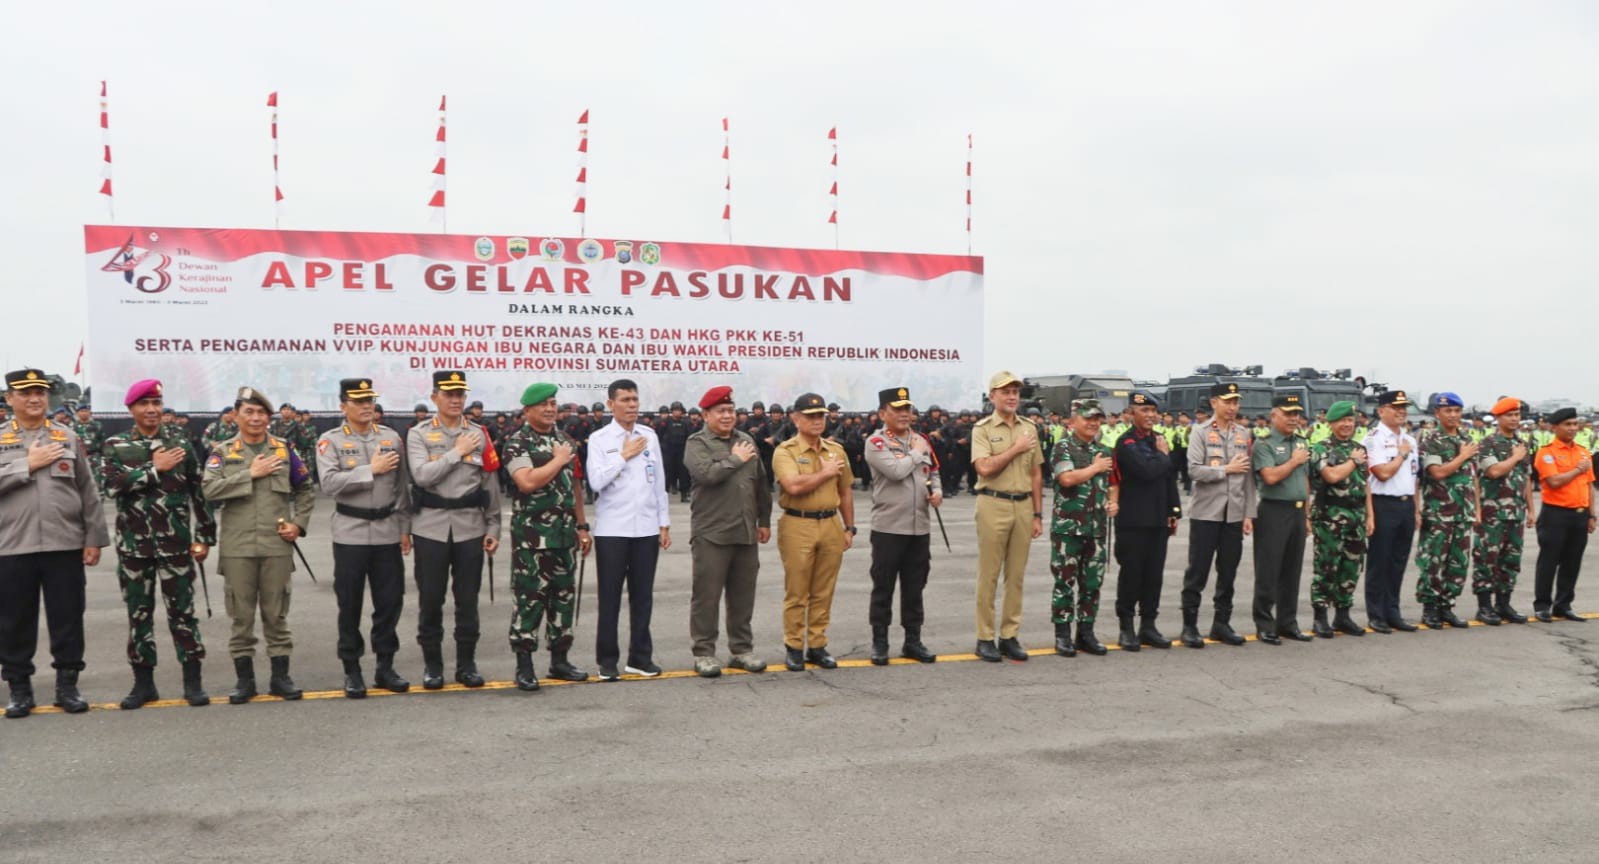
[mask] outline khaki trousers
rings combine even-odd
[[[219,569],[223,576],[226,610],[233,621],[228,650],[233,658],[253,657],[257,639],[254,632],[254,621],[258,607],[268,657],[288,656],[293,652],[292,636],[286,621],[290,605],[293,559],[287,555],[274,557],[222,558]]]
[[[991,641],[995,638],[994,619],[995,594],[1002,568],[1004,572],[1004,589],[1001,624],[999,631],[1000,639],[1017,637],[1021,621],[1023,598],[1023,579],[1032,538],[1032,503],[1030,498],[1013,502],[985,495],[978,497],[975,517],[979,548],[979,571],[976,592],[976,627],[978,641]]]
[[[785,648],[822,648],[827,645],[826,628],[830,620],[831,605],[844,550],[844,534],[842,523],[836,518],[819,520],[789,516],[785,514],[778,523],[778,548],[785,572],[785,592],[783,615]]]
[[[694,657],[715,657],[718,637],[718,616],[725,597],[728,650],[733,655],[752,653],[753,649],[752,620],[759,567],[757,544],[719,544],[694,537],[690,543],[692,554],[692,575],[689,629]]]

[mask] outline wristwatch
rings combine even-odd
[[[1033,514],[1033,518],[1038,519],[1043,519],[1043,513],[1036,510]]]
[[[582,531],[591,531],[589,523],[578,523],[575,530]]]
[[[856,526],[850,525],[851,526],[846,526],[844,530],[853,536],[858,534],[858,530]]]

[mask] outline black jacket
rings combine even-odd
[[[1125,432],[1115,441],[1113,478],[1119,485],[1119,510],[1116,520],[1116,528],[1165,528],[1169,518],[1183,515],[1176,481],[1176,470],[1170,457],[1159,452],[1155,446],[1155,432],[1140,435],[1134,427]]]

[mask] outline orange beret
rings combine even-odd
[[[1495,416],[1499,416],[1514,411],[1519,411],[1522,405],[1521,400],[1507,396],[1498,400],[1493,406],[1490,413]]]

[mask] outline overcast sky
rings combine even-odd
[[[1343,366],[1415,392],[1450,388],[1479,403],[1503,393],[1599,402],[1599,348],[1592,337],[1599,280],[1599,3],[1335,2],[857,3],[692,3],[33,3],[12,8],[0,68],[0,189],[0,287],[6,302],[5,361],[69,372],[85,327],[82,224],[108,219],[98,180],[97,81],[110,79],[118,223],[270,228],[272,217],[266,93],[280,90],[285,228],[424,232],[438,95],[450,96],[450,231],[574,235],[575,117],[591,109],[589,236],[720,241],[722,115],[732,117],[735,241],[830,248],[826,129],[839,127],[842,243],[846,248],[963,253],[965,134],[976,135],[974,252],[986,258],[985,367],[1038,375],[1117,368],[1159,379],[1202,363]]]

